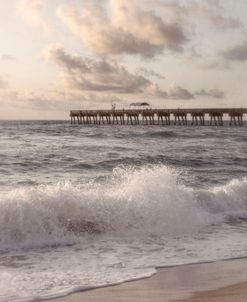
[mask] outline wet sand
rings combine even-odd
[[[127,282],[119,285],[106,287],[72,294],[67,297],[49,300],[52,302],[139,302],[166,302],[176,300],[186,302],[238,302],[247,301],[247,258],[232,260],[209,263],[188,265],[158,269],[158,273],[151,277],[137,281]]]
[[[215,290],[203,292],[196,294],[192,297],[188,299],[176,301],[179,302],[246,302],[247,300],[247,281],[246,283],[242,283],[226,287],[225,287]]]

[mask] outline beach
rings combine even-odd
[[[158,269],[157,274],[149,278],[125,283],[119,285],[106,287],[73,294],[63,298],[49,300],[49,302],[105,302],[134,302],[138,301],[149,302],[168,302],[172,301],[187,302],[227,302],[232,301],[237,302],[246,301],[247,297],[247,277],[246,273],[247,265],[247,259],[239,259],[235,260],[221,261],[217,262],[170,267]]]
[[[246,301],[247,296],[247,292],[246,287],[247,289],[247,283],[242,283],[238,284],[222,288],[215,290],[203,292],[199,293],[188,299],[184,300],[180,300],[179,302],[208,302],[206,301],[213,302],[232,302],[230,301],[242,302]]]

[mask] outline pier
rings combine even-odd
[[[111,110],[71,110],[70,112],[71,124],[103,124],[114,125],[118,124],[125,125],[177,125],[183,126],[190,125],[205,126],[206,116],[208,116],[210,126],[223,126],[228,116],[228,124],[231,126],[243,126],[243,118],[246,113],[247,115],[247,108],[210,108],[208,109],[125,109],[119,110],[115,109]]]

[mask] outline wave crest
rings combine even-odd
[[[88,234],[106,234],[121,236],[177,236],[199,231],[207,225],[224,221],[230,216],[234,219],[247,216],[247,179],[233,180],[224,186],[205,190],[197,190],[189,188],[178,182],[178,172],[163,165],[138,168],[130,167],[119,167],[114,170],[112,176],[102,184],[91,182],[81,187],[75,186],[68,182],[58,184],[51,186],[43,186],[14,190],[6,196],[2,196],[0,203],[0,250],[16,248],[25,248],[67,244],[73,244]]]

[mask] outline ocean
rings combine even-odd
[[[68,121],[0,121],[0,128],[0,270],[0,302],[27,302],[63,296],[76,291],[94,288],[150,276],[160,267],[247,257],[247,127],[171,126],[70,125]]]

